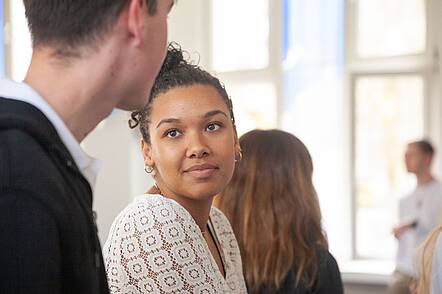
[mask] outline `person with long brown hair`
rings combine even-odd
[[[321,223],[321,214],[316,192],[312,182],[313,166],[311,156],[303,143],[293,135],[279,130],[253,130],[243,135],[240,139],[243,157],[237,166],[231,181],[219,198],[219,207],[225,214],[231,223],[237,238],[242,256],[244,273],[249,293],[322,293],[335,294],[343,293],[342,283],[338,266],[335,260],[328,250],[328,244]]]
[[[416,290],[412,288],[412,292],[417,294],[433,294],[442,293],[442,237],[440,233],[442,232],[442,224],[431,232],[420,248],[419,265],[419,276]]]

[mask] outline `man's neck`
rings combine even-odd
[[[430,171],[426,171],[416,175],[417,183],[418,186],[422,186],[431,182],[435,179],[434,178],[431,173]]]
[[[104,86],[110,81],[106,80],[106,75],[102,73],[105,71],[106,64],[99,64],[99,58],[95,61],[91,56],[88,60],[79,59],[71,63],[64,63],[57,60],[52,56],[50,49],[44,49],[34,52],[31,63],[25,78],[25,82],[31,86],[54,110],[61,118],[79,143],[94,129],[96,125],[110,113],[114,107],[116,103],[112,98],[109,87]]]

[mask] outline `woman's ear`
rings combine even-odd
[[[236,128],[234,130],[234,143],[235,155],[235,159],[241,159],[242,157],[242,152],[237,133]]]
[[[143,155],[144,161],[144,165],[150,166],[152,167],[154,166],[154,162],[152,158],[152,152],[151,145],[147,143],[142,139],[140,140],[141,150]]]

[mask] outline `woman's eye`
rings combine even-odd
[[[179,136],[180,134],[181,133],[177,130],[169,130],[166,134],[167,137],[171,138],[175,138]]]
[[[215,123],[212,123],[208,125],[206,129],[209,131],[214,131],[218,130],[221,126],[219,124]]]

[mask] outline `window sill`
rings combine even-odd
[[[342,276],[343,282],[347,284],[354,284],[377,285],[388,285],[389,278],[394,269],[394,261],[364,260],[353,260],[340,265]]]

